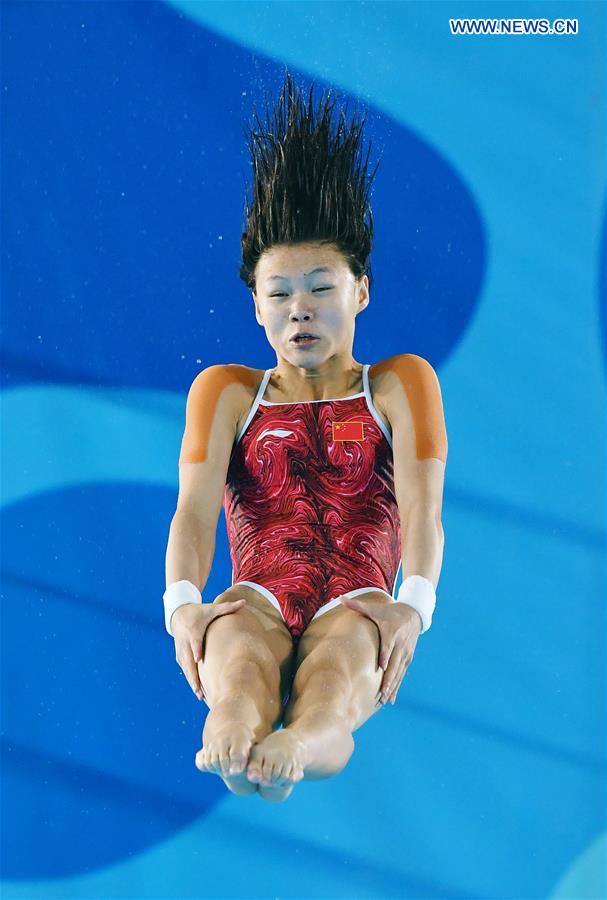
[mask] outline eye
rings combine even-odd
[[[312,292],[333,290],[333,286],[324,286],[315,289],[314,288]],[[285,292],[275,292],[269,295],[272,298],[286,296]]]

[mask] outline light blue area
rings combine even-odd
[[[12,504],[44,492],[80,484],[106,482],[144,483],[174,488],[178,487],[178,455],[185,417],[185,398],[165,391],[54,385],[35,385],[4,391],[2,398],[3,426],[3,457],[2,506]]]
[[[574,862],[554,889],[550,896],[550,900],[578,900],[585,898],[604,896],[605,874],[605,862],[607,858],[607,832],[604,832],[586,849],[580,855]]]
[[[604,390],[598,323],[598,241],[604,197],[604,136],[596,121],[605,101],[600,64],[605,25],[603,4],[297,3],[176,3],[192,20],[260,53],[341,86],[415,130],[450,160],[475,196],[489,234],[489,264],[478,314],[447,364],[439,372],[450,437],[444,513],[445,559],[432,631],[423,637],[395,709],[384,711],[355,734],[356,750],[346,771],[329,782],[300,785],[285,805],[229,796],[205,818],[139,857],[85,876],[26,884],[4,883],[4,897],[298,896],[319,897],[437,896],[605,897],[604,798],[605,673],[604,544],[605,451]],[[185,398],[165,392],[39,386],[8,391],[3,397],[3,503],[11,505],[45,490],[102,480],[175,486]],[[446,28],[448,15],[506,15],[578,16],[581,26],[578,38],[452,38]]]

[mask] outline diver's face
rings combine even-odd
[[[315,367],[336,354],[345,353],[351,354],[354,335],[355,317],[369,303],[368,280],[366,274],[356,279],[339,250],[333,245],[307,242],[299,244],[276,245],[263,252],[256,267],[256,289],[253,294],[257,322],[265,328],[267,339],[278,355],[298,367]],[[296,332],[308,332],[316,337],[310,342],[299,342],[292,340]]]

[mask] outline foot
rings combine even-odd
[[[247,777],[247,765],[251,749],[255,738],[253,732],[241,725],[236,724],[229,728],[225,728],[210,737],[196,754],[195,761],[196,767],[201,771],[219,775],[230,790],[234,793],[240,795],[257,793],[257,785],[250,782]]]
[[[247,775],[250,783],[259,785],[259,792],[265,799],[279,801],[289,796],[295,783],[303,779],[306,762],[306,746],[286,728],[269,734],[260,743],[253,745],[247,768]]]

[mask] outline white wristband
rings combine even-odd
[[[402,583],[399,589],[396,599],[397,602],[402,602],[414,608],[419,613],[422,623],[422,629],[420,633],[426,632],[431,626],[432,615],[434,611],[436,603],[436,596],[433,584],[425,577],[418,575],[413,575],[407,577]]]
[[[187,580],[180,580],[170,584],[165,591],[163,595],[165,615],[165,626],[168,633],[174,637],[170,627],[171,618],[176,609],[185,604],[190,603],[202,603],[202,596],[200,590],[191,582]]]

